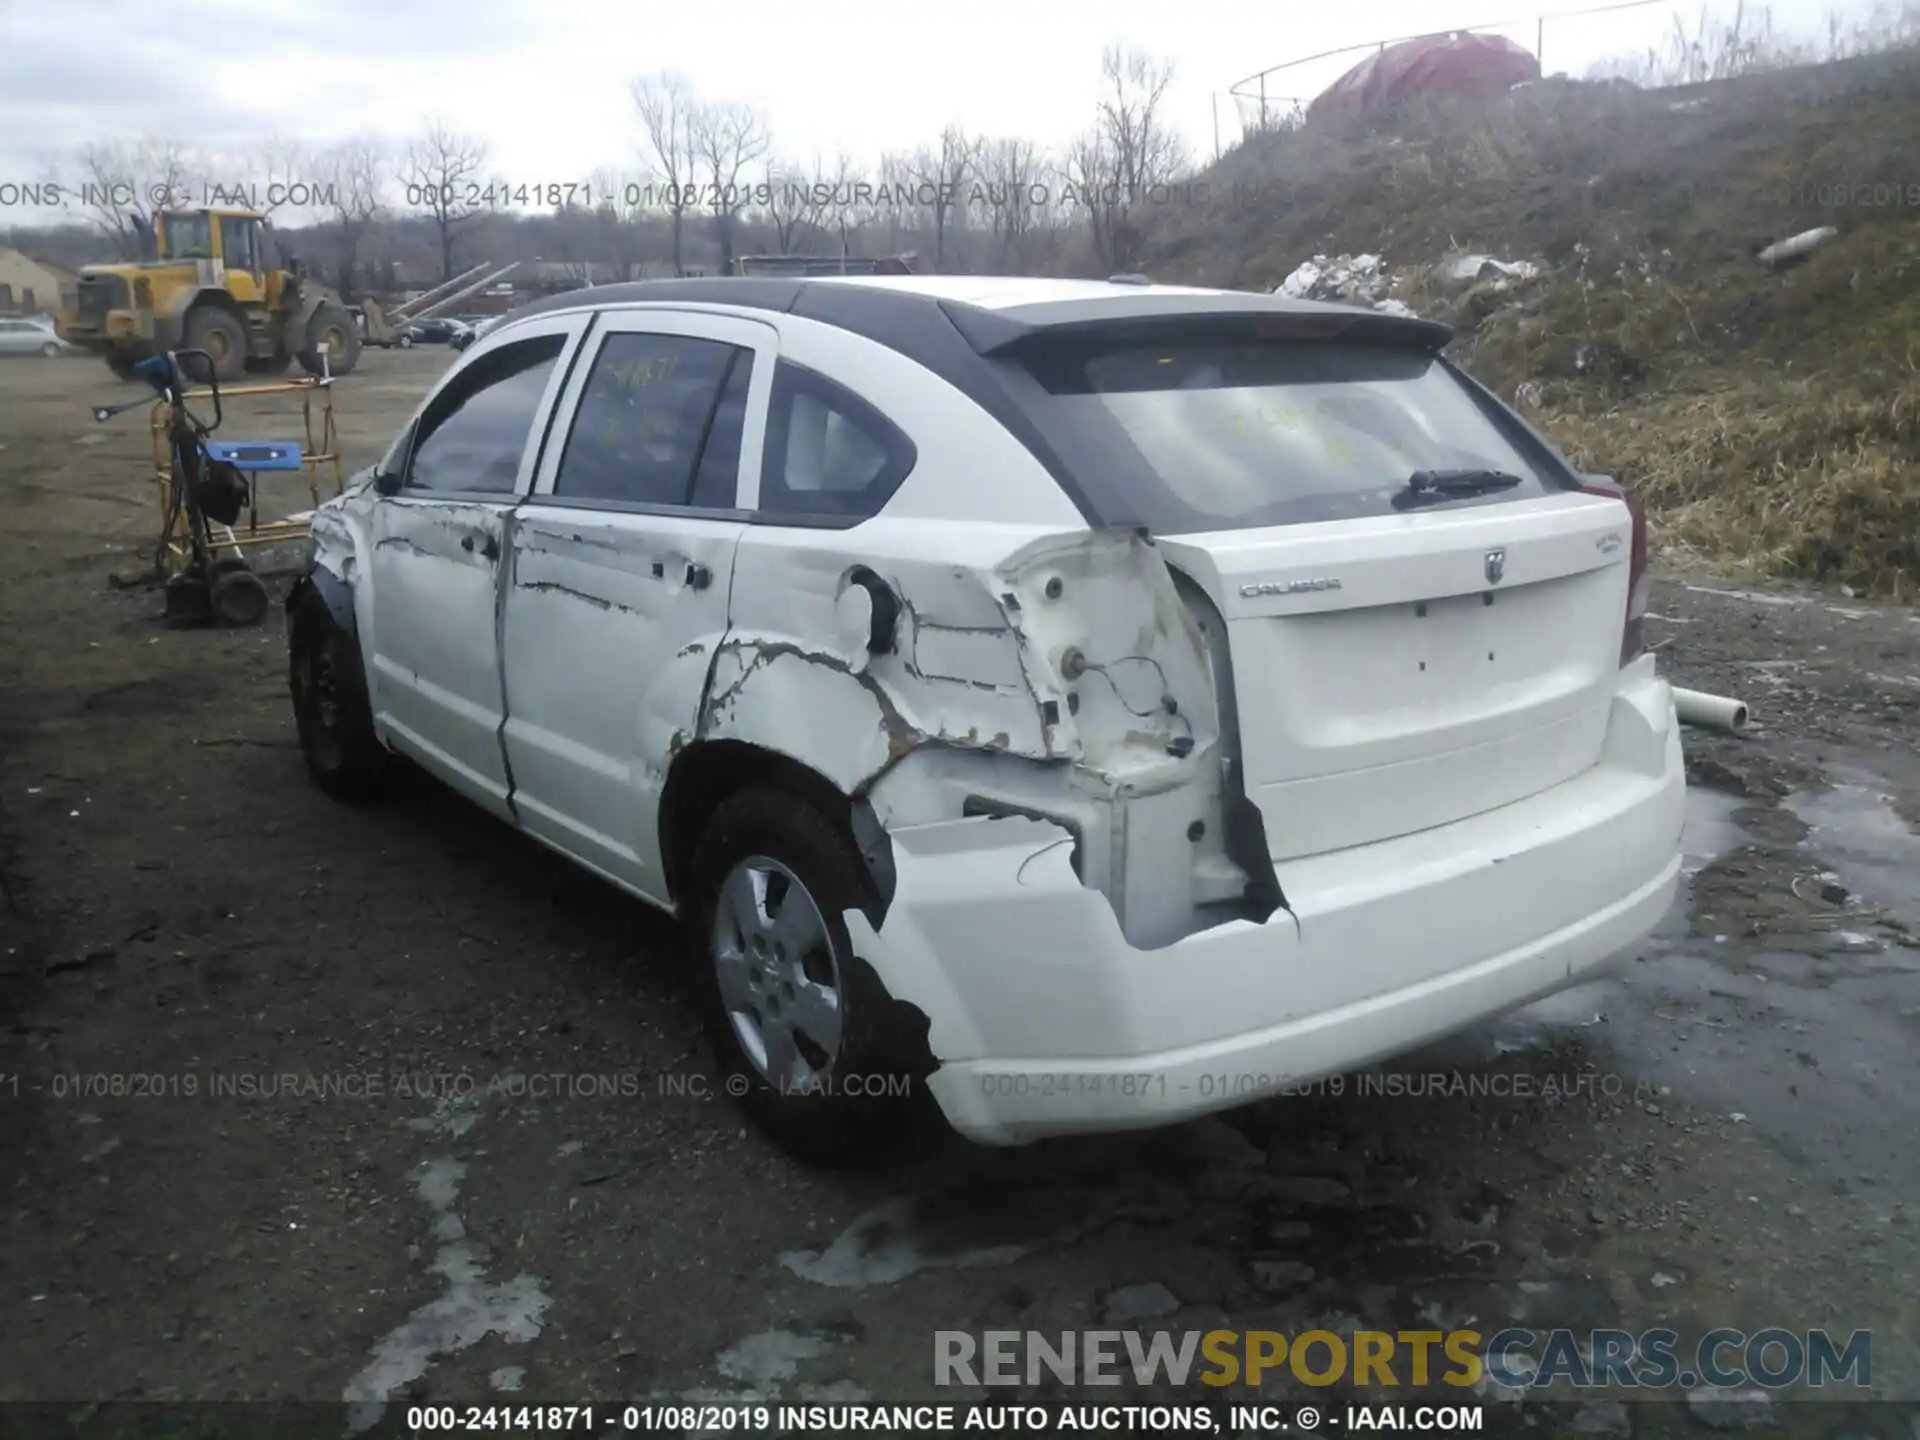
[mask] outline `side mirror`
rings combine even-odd
[[[403,485],[403,476],[397,473],[384,471],[376,471],[373,477],[373,487],[381,496],[392,496],[398,494]]]

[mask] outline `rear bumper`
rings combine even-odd
[[[1678,884],[1685,781],[1670,690],[1645,660],[1622,674],[1601,762],[1573,780],[1491,812],[1395,839],[1283,864],[1278,873],[1298,920],[1281,911],[1265,924],[1234,921],[1149,952],[1128,945],[1105,898],[1079,884],[1060,828],[1034,820],[972,819],[894,831],[897,891],[880,932],[850,913],[852,937],[891,993],[927,1013],[930,1047],[941,1064],[928,1083],[953,1127],[981,1143],[1012,1144],[1057,1134],[1149,1127],[1232,1107],[1332,1073],[1370,1064],[1580,981],[1650,931],[1669,907]]]

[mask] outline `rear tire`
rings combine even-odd
[[[360,649],[354,636],[341,629],[323,599],[309,588],[296,603],[289,644],[289,676],[297,733],[309,773],[320,789],[338,800],[365,801],[384,791],[392,759],[375,732]]]
[[[245,326],[231,314],[215,305],[204,304],[189,311],[183,329],[183,349],[202,349],[213,357],[212,375],[222,384],[242,377],[249,354],[248,336]],[[206,362],[197,357],[187,357],[180,362],[189,382],[205,385],[208,380]]]
[[[308,325],[305,347],[296,354],[302,370],[316,377],[326,373],[340,377],[352,373],[361,354],[362,340],[352,316],[340,304],[329,302],[317,307]]]
[[[914,1122],[913,1069],[902,1050],[924,1037],[903,1037],[902,1014],[865,961],[855,956],[842,913],[864,905],[870,886],[865,865],[851,837],[808,802],[775,790],[746,790],[721,803],[710,819],[692,860],[689,919],[701,955],[706,1027],[729,1093],[777,1144],[800,1159],[827,1166],[875,1160],[895,1148]]]
[[[44,358],[53,359],[60,358],[62,351],[59,345],[49,342],[41,347],[39,352]]]

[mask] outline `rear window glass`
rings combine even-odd
[[[1045,392],[1043,427],[1071,438],[1076,476],[1103,523],[1147,526],[1157,533],[1176,534],[1395,513],[1394,499],[1417,471],[1501,472],[1519,478],[1516,486],[1447,500],[1438,509],[1535,497],[1563,489],[1550,457],[1510,435],[1439,359],[1421,351],[1323,342],[1074,346],[1028,356],[1024,367]]]

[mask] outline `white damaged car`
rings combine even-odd
[[[685,918],[704,958],[715,1048],[758,1120],[796,1152],[827,1158],[883,1144],[924,1093],[962,1134],[987,1143],[1160,1124],[1233,1106],[1385,1057],[1585,978],[1654,927],[1678,884],[1685,785],[1672,694],[1640,642],[1647,595],[1645,523],[1618,485],[1576,473],[1542,436],[1440,354],[1449,332],[1431,322],[1274,296],[1071,280],[903,277],[663,281],[576,291],[517,312],[463,353],[379,463],[313,519],[313,560],[288,600],[294,709],[311,774],[343,797],[376,793],[395,753],[629,893]]]

